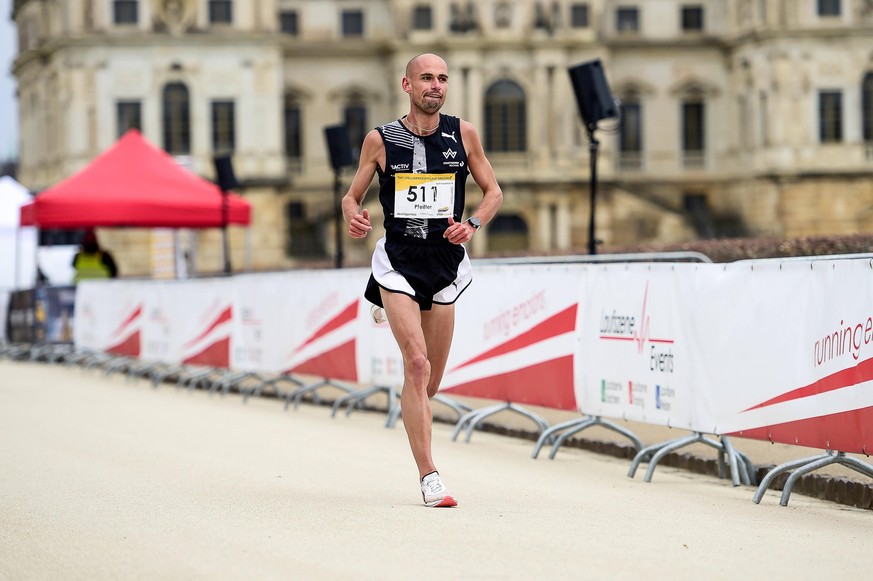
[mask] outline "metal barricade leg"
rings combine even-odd
[[[532,453],[532,458],[536,459],[542,447],[547,443],[554,443],[557,433],[563,430],[574,427],[579,424],[584,424],[590,421],[589,416],[582,416],[581,418],[577,418],[556,424],[543,431],[539,437]]]
[[[829,453],[790,461],[776,466],[769,471],[762,480],[753,496],[753,502],[760,503],[766,491],[772,482],[778,475],[804,465],[829,457]]]

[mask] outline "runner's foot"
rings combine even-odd
[[[424,502],[427,507],[452,507],[457,506],[457,502],[449,493],[448,489],[442,482],[437,471],[425,475],[421,482],[421,489]]]

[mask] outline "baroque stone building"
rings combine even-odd
[[[201,176],[213,177],[212,156],[232,152],[235,171],[254,210],[250,241],[239,231],[232,231],[233,264],[239,269],[247,259],[254,269],[282,268],[334,254],[334,183],[323,132],[325,126],[346,123],[355,150],[368,129],[405,113],[408,101],[399,84],[408,59],[422,52],[438,52],[450,65],[450,91],[444,111],[475,123],[506,196],[500,216],[474,238],[472,253],[583,248],[588,243],[590,150],[567,73],[568,67],[599,58],[622,115],[599,123],[597,237],[612,245],[738,235],[798,236],[863,232],[873,229],[873,0],[109,0],[15,0],[13,10],[20,46],[13,70],[18,80],[21,139],[19,181],[38,191],[79,170],[132,126]],[[125,274],[148,274],[150,232],[115,230],[101,234],[119,256]],[[195,235],[198,270],[220,270],[219,232]],[[348,262],[363,263],[373,242],[344,239]],[[366,202],[379,215],[375,188]],[[352,177],[352,167],[342,174],[344,188]]]

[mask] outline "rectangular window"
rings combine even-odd
[[[326,229],[323,221],[307,218],[307,209],[303,201],[290,201],[286,208],[286,217],[289,230],[286,245],[286,254],[292,257],[304,259],[314,259],[323,258],[327,256],[324,240],[326,239]]]
[[[705,166],[705,106],[703,102],[697,101],[687,101],[682,103],[682,132],[683,166],[699,168]]]
[[[833,17],[841,15],[841,0],[817,0],[818,15],[820,16]]]
[[[138,0],[114,0],[113,5],[113,20],[114,24],[138,24]]]
[[[769,128],[768,124],[769,116],[768,94],[762,91],[759,95],[759,106],[761,139],[761,143],[764,147],[769,146]]]
[[[297,11],[289,10],[280,13],[280,29],[282,33],[292,36],[296,36],[299,34],[298,25],[298,15]]]
[[[589,28],[589,3],[573,3],[570,8],[570,23],[572,28]]]
[[[343,37],[362,37],[364,33],[364,15],[362,10],[355,9],[357,10],[343,10],[341,14],[341,29]]]
[[[209,22],[212,24],[232,24],[232,0],[209,0]]]
[[[163,96],[163,149],[173,156],[188,155],[191,151],[191,133],[190,128],[191,122],[189,92],[185,84],[173,82],[164,87]]]
[[[620,33],[634,33],[639,31],[639,11],[637,7],[619,7],[616,11],[616,30]]]
[[[284,109],[284,147],[286,157],[296,161],[302,158],[302,118],[300,106],[293,99],[286,97]]]
[[[619,135],[619,169],[640,169],[642,165],[642,114],[640,102],[628,102],[621,103],[621,112],[622,120]]]
[[[118,101],[116,106],[117,112],[117,136],[120,137],[125,134],[128,130],[133,129],[141,130],[141,105],[140,101]]]
[[[361,105],[350,105],[345,108],[344,113],[344,121],[348,131],[353,157],[355,161],[359,161],[361,147],[368,131],[367,114],[366,106]]]
[[[819,125],[820,139],[821,143],[837,143],[843,141],[842,112],[842,91],[819,91]]]
[[[233,101],[220,100],[212,101],[211,113],[212,117],[212,140],[213,152],[218,153],[229,153],[234,151],[235,147],[235,110]]]
[[[417,5],[413,8],[412,17],[412,26],[413,30],[431,30],[433,26],[432,17],[432,10],[430,5]]]
[[[686,32],[699,32],[704,30],[704,12],[702,6],[683,6],[681,9],[681,22],[682,30]]]
[[[641,108],[639,103],[631,102],[621,104],[622,120],[619,138],[620,144],[620,151],[625,152],[641,152],[642,148],[641,127]]]
[[[738,134],[739,144],[744,150],[750,148],[749,129],[749,107],[747,97],[741,94],[737,99],[738,121]]]

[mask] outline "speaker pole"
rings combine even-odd
[[[340,174],[343,167],[349,167],[355,164],[351,149],[347,125],[325,126],[324,130],[329,156],[329,160],[334,172],[334,213],[336,249],[335,264],[336,268],[342,268],[343,260],[343,230],[344,223],[342,210]]]
[[[343,224],[341,198],[341,188],[340,171],[338,168],[334,170],[334,198],[335,206],[334,210],[336,250],[335,265],[337,269],[342,268],[343,264]]]
[[[222,215],[221,219],[222,223],[222,238],[224,261],[224,274],[231,274],[232,270],[231,268],[229,246],[228,233],[229,211],[229,207],[228,192],[223,188],[221,188],[222,198]]]
[[[213,161],[216,173],[217,180],[217,184],[221,192],[221,219],[222,241],[224,264],[224,274],[231,274],[232,270],[230,260],[230,255],[228,234],[229,216],[229,190],[240,187],[233,171],[232,160],[230,155],[213,156]]]
[[[589,234],[588,249],[590,255],[595,255],[597,252],[596,246],[595,225],[597,182],[597,162],[599,143],[595,136],[596,127],[596,123],[586,124],[589,143],[590,171],[590,203]]]

